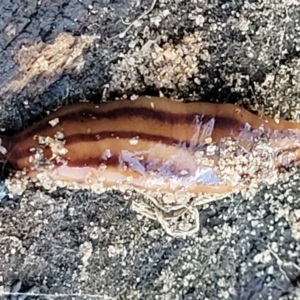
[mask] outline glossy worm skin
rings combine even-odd
[[[61,108],[44,119],[10,138],[2,136],[2,159],[6,159],[16,170],[25,170],[26,174],[33,178],[46,173],[48,180],[56,181],[75,182],[84,186],[97,185],[101,187],[126,187],[148,191],[171,192],[183,191],[195,194],[208,193],[220,195],[242,190],[263,181],[273,181],[285,170],[298,163],[300,159],[300,124],[282,120],[278,123],[269,118],[261,118],[231,104],[213,104],[196,102],[186,103],[172,101],[165,98],[141,97],[134,101],[124,100],[98,104],[82,103]]]

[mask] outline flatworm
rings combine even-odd
[[[87,187],[102,191],[112,188],[123,190],[135,190],[149,196],[162,211],[171,212],[190,204],[194,198],[221,198],[231,193],[241,191],[257,185],[261,182],[274,182],[288,170],[300,162],[300,124],[282,120],[276,122],[270,118],[256,116],[245,110],[231,104],[217,104],[194,102],[187,103],[172,101],[166,98],[148,97],[141,97],[134,101],[124,100],[97,104],[83,103],[63,107],[39,122],[11,137],[1,136],[2,144],[0,150],[0,157],[8,162],[16,170],[36,181],[50,187],[59,185]]]

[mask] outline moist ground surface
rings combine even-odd
[[[83,99],[98,102],[101,98],[128,97],[138,94],[163,95],[194,100],[237,103],[254,112],[299,121],[300,45],[300,7],[298,1],[171,1],[164,0],[146,1],[13,1],[3,0],[0,5],[0,68],[0,127],[9,132],[14,132],[45,115],[47,110]],[[52,194],[30,185],[22,196],[2,199],[0,210],[0,294],[3,299],[243,299],[299,299],[300,233],[299,171],[286,181],[262,189],[253,195],[238,195],[199,208],[201,228],[196,236],[185,238],[174,238],[167,235],[158,223],[139,216],[130,210],[130,204],[118,190],[98,195],[86,190],[76,192],[60,189]],[[36,292],[40,296],[29,296]]]

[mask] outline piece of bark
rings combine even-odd
[[[144,10],[144,6],[138,6],[135,10],[131,10],[136,1],[74,1],[49,1],[51,0],[17,2],[9,0],[4,0],[0,5],[1,18],[0,23],[0,66],[1,70],[0,83],[0,127],[10,131],[18,130],[42,115],[46,110],[66,103],[101,95],[104,86],[110,78],[109,70],[111,62],[117,59],[119,52],[126,46],[127,38],[110,41],[109,38],[116,35],[127,27],[120,20],[129,14],[133,18]]]

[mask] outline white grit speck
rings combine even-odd
[[[59,118],[56,118],[51,120],[50,119],[49,124],[53,127],[55,127],[59,122]]]
[[[138,138],[139,137],[134,137],[136,138],[133,138],[129,140],[129,144],[133,146],[137,145],[139,141]]]

